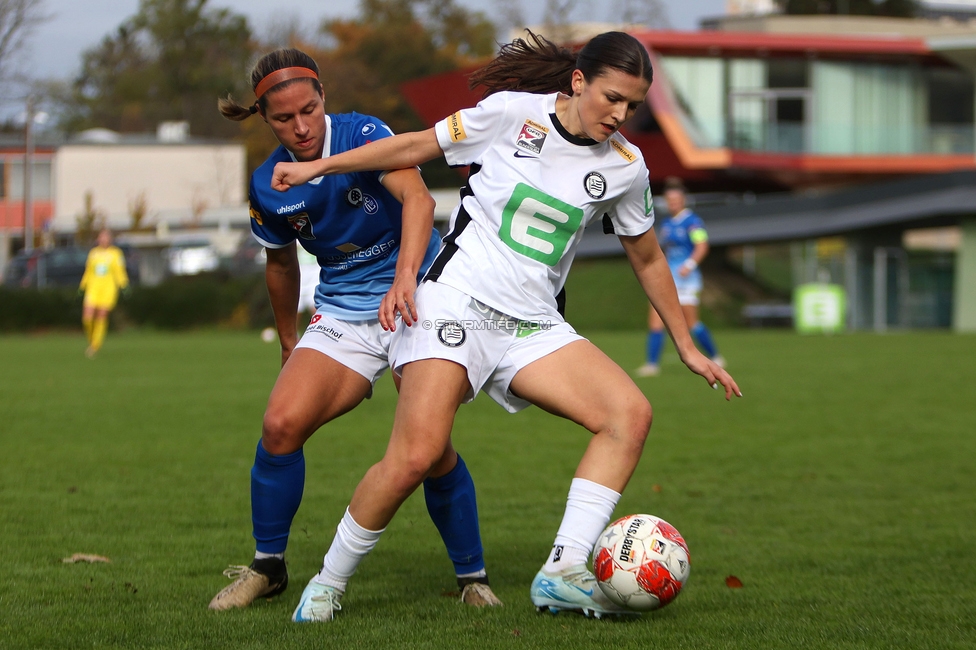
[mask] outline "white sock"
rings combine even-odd
[[[608,524],[614,508],[622,495],[611,489],[586,479],[574,478],[568,495],[566,510],[555,539],[553,548],[543,570],[549,573],[555,573],[565,568],[586,563],[600,535]]]
[[[345,514],[337,527],[336,533],[331,546],[324,558],[322,570],[312,579],[318,583],[334,587],[344,592],[349,579],[354,573],[362,559],[373,549],[384,529],[377,531],[367,530],[355,522],[347,507]]]

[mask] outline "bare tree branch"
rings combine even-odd
[[[21,51],[34,28],[49,18],[43,11],[43,0],[0,0],[0,78],[5,77],[12,59]]]

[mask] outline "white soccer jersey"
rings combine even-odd
[[[461,110],[435,125],[436,136],[448,163],[453,166],[472,165],[467,192],[452,217],[451,229],[427,277],[455,288],[504,313],[521,319],[558,318],[555,296],[561,291],[584,229],[587,223],[608,213],[618,235],[639,235],[652,228],[654,220],[647,170],[640,152],[617,133],[603,143],[571,135],[555,118],[556,94],[546,95],[503,91],[487,97],[474,108]]]

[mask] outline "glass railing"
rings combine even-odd
[[[731,124],[726,144],[733,149],[781,153],[833,155],[913,155],[922,154],[963,155],[976,153],[976,131],[972,125],[938,124],[920,128],[864,127],[845,124],[812,126],[796,123],[767,123],[752,121],[736,121]]]

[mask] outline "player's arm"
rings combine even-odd
[[[639,235],[619,237],[637,278],[654,308],[661,317],[683,362],[694,372],[704,377],[711,386],[720,383],[724,386],[727,400],[733,394],[741,396],[740,390],[730,375],[699,352],[692,340],[679,303],[673,279],[653,228]]]
[[[282,366],[286,362],[297,343],[297,316],[301,278],[296,245],[293,241],[291,244],[280,248],[266,248],[267,261],[265,272],[267,286],[281,348]]]
[[[417,276],[423,263],[430,242],[433,225],[434,200],[416,168],[389,171],[383,178],[382,184],[402,205],[402,230],[395,276],[390,289],[381,302],[378,317],[385,330],[395,331],[395,314],[399,312],[406,326],[410,326],[418,319],[414,298],[417,287]]]
[[[79,291],[83,293],[86,289],[92,275],[94,266],[91,252],[88,253],[84,273],[79,285]]]
[[[280,162],[276,164],[271,183],[272,188],[278,191],[285,191],[289,188],[303,184],[314,178],[324,175],[368,171],[395,170],[411,168],[443,155],[435,134],[435,130],[432,128],[424,131],[405,133],[381,139],[345,152],[317,160],[304,162]]]
[[[118,249],[116,255],[115,254],[113,273],[116,286],[121,290],[125,290],[129,284],[129,280],[126,268],[124,255],[120,249]]]

